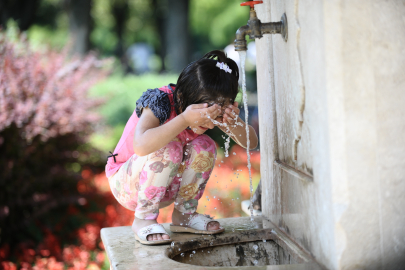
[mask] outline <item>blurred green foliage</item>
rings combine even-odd
[[[240,6],[241,1],[235,0],[220,1],[214,0],[190,0],[189,15],[192,49],[194,53],[198,52],[203,53],[213,49],[221,49],[233,42],[236,30],[241,26],[247,23],[249,12],[249,8]],[[28,35],[33,42],[37,44],[46,43],[59,48],[67,42],[68,36],[69,24],[62,0],[42,0],[38,10],[36,22],[28,31]],[[133,0],[128,2],[129,6],[129,18],[125,25],[124,38],[124,47],[127,47],[136,42],[146,42],[157,50],[161,46],[155,21],[156,9],[162,9],[164,12],[167,8],[163,1],[155,1],[160,6],[154,6],[153,1]],[[115,22],[112,13],[112,6],[116,0],[104,1],[93,1],[93,4],[91,13],[93,21],[93,28],[90,38],[93,49],[99,52],[103,55],[114,55],[114,51],[118,40],[115,30]]]
[[[144,92],[148,89],[159,88],[168,84],[177,82],[177,75],[148,74],[137,76],[124,76],[117,74],[111,76],[106,80],[101,83],[96,85],[91,89],[90,94],[92,96],[105,98],[105,104],[98,109],[105,121],[104,125],[99,126],[98,130],[92,136],[91,141],[94,146],[104,152],[113,151],[120,138],[126,123],[134,111],[136,106],[136,102],[142,94]]]
[[[215,0],[190,0],[190,21],[191,31],[194,39],[203,45],[198,47],[204,51],[208,51],[214,48],[220,49],[232,43],[235,38],[235,33],[238,28],[246,24],[249,16],[249,9],[245,7],[240,7],[241,0],[235,0],[219,1]]]

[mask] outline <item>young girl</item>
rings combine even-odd
[[[132,228],[136,239],[143,244],[155,244],[170,243],[171,239],[163,227],[156,222],[160,209],[175,202],[170,230],[174,232],[185,232],[203,234],[216,234],[224,231],[220,224],[209,216],[196,213],[198,201],[202,196],[216,160],[216,146],[213,140],[203,132],[217,126],[240,145],[246,148],[247,141],[244,122],[239,118],[238,103],[234,101],[238,92],[238,81],[239,77],[238,66],[221,51],[211,51],[202,58],[188,65],[179,76],[177,83],[157,89],[150,89],[144,93],[136,103],[136,109],[126,125],[122,136],[106,165],[106,172],[112,192],[120,204],[136,213]],[[253,128],[249,126],[250,132],[250,144],[253,150],[257,145],[257,136]]]

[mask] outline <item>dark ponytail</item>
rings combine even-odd
[[[189,105],[203,103],[215,102],[222,99],[228,100],[230,102],[234,101],[238,93],[239,70],[237,65],[232,59],[228,58],[224,52],[219,50],[215,50],[207,53],[200,59],[191,63],[183,70],[178,79],[176,88],[174,92],[174,96],[175,106],[178,114],[184,111]],[[231,73],[222,70],[216,66],[218,62],[223,62],[232,70]]]
[[[231,75],[232,73],[239,81],[239,72],[238,65],[232,59],[228,58],[224,52],[219,50],[214,50],[207,53],[203,56],[203,59],[208,59],[217,60],[218,62],[222,62],[227,64],[230,68],[232,71]]]

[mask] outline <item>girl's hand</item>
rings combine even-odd
[[[223,116],[223,123],[227,123],[229,125],[235,125],[238,119],[240,111],[238,107],[238,102],[234,102],[232,105],[228,105],[224,111]]]
[[[216,119],[217,117],[221,112],[221,108],[219,105],[215,104],[212,106],[208,107],[208,106],[207,102],[203,104],[195,104],[188,106],[186,110],[181,114],[188,125],[189,126],[202,126],[212,122],[211,119]]]

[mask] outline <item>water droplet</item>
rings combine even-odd
[[[207,252],[210,253],[210,251]]]
[[[256,260],[252,262],[254,263],[252,264],[257,265],[258,263],[258,261]]]
[[[217,166],[220,167],[222,165],[220,164]]]
[[[187,151],[186,153],[185,151],[185,155],[188,155]]]
[[[258,246],[257,245],[253,245],[253,247],[256,251],[258,248]]]
[[[216,196],[212,197],[215,198],[216,198]]]
[[[182,256],[180,257],[184,257],[184,253],[179,254]]]
[[[266,239],[263,239],[263,242],[266,242]]]
[[[193,251],[191,252],[195,254],[196,252],[197,251]]]
[[[217,207],[213,208],[216,209],[216,208]]]
[[[233,155],[236,155],[235,151],[234,153],[233,151]]]
[[[190,257],[193,257],[193,254],[190,254]]]
[[[180,251],[181,251],[181,248],[177,249]]]

